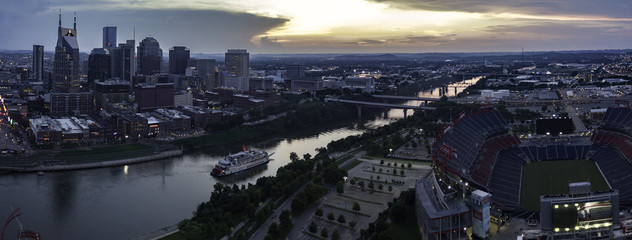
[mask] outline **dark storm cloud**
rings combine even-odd
[[[407,10],[414,9],[434,11],[451,11],[481,13],[499,13],[506,12],[530,14],[537,15],[541,14],[546,15],[593,15],[617,18],[628,18],[632,17],[632,1],[626,0],[610,0],[606,1],[584,0],[574,0],[570,1],[558,0],[549,0],[545,1],[541,0],[371,0],[377,2],[390,4],[394,7]]]
[[[80,51],[89,52],[92,48],[101,47],[102,35],[102,26],[118,26],[118,42],[123,42],[127,39],[132,39],[135,26],[137,42],[150,34],[158,40],[163,51],[167,52],[170,47],[177,45],[183,45],[189,47],[192,52],[201,52],[214,53],[223,52],[228,48],[247,48],[252,49],[256,48],[250,41],[253,37],[285,23],[285,19],[261,17],[246,13],[235,13],[211,10],[107,10],[101,11],[88,10],[77,12],[78,23],[77,23]],[[34,6],[29,14],[13,13],[13,11],[0,10],[1,19],[0,28],[5,29],[12,29],[12,31],[0,31],[0,49],[31,49],[33,44],[44,44],[46,52],[52,50],[56,41],[58,14],[53,10],[44,11],[43,8]],[[62,9],[63,13],[62,19],[64,27],[72,27],[72,9]],[[9,5],[16,6],[15,1],[8,1]]]
[[[282,46],[281,44],[277,42],[277,39],[273,39],[268,37],[269,36],[263,36],[265,37],[261,37],[260,41],[261,47],[262,49],[269,50],[275,50],[281,48],[282,48]]]

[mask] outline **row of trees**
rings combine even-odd
[[[385,240],[396,239],[393,232],[389,231],[392,225],[399,225],[407,223],[416,223],[415,208],[415,189],[410,189],[401,193],[400,197],[393,202],[388,202],[389,208],[382,212],[374,223],[370,223],[368,228],[360,231],[361,236],[360,239],[383,239]],[[412,237],[409,239],[421,239]],[[372,238],[372,236],[377,236],[377,238]]]

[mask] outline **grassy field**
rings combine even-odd
[[[95,148],[88,150],[75,150],[63,151],[56,155],[57,158],[65,161],[70,164],[104,161],[138,157],[151,155],[154,151],[154,147],[142,144],[127,144],[123,145]]]
[[[568,183],[573,182],[590,181],[592,191],[608,190],[609,188],[606,182],[593,161],[585,160],[561,160],[559,161],[546,161],[529,163],[523,166],[521,192],[520,202],[522,207],[527,210],[535,211],[539,211],[540,207],[539,196],[549,194],[568,194]]]

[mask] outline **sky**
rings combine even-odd
[[[118,43],[134,37],[138,42],[149,35],[157,39],[166,55],[170,47],[185,46],[195,53],[222,53],[231,48],[243,48],[252,53],[388,53],[459,52],[518,52],[523,48],[528,51],[611,49],[632,49],[632,1],[628,0],[373,0],[119,0],[0,0],[0,49],[27,50],[34,44],[44,45],[46,51],[53,51],[56,42],[58,14],[61,7],[63,27],[72,27],[73,11],[77,16],[77,34],[81,53],[102,46],[102,26],[118,26]]]

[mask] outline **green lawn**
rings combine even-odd
[[[63,151],[56,155],[56,157],[70,164],[114,160],[138,157],[151,155],[154,151],[154,147],[142,144],[127,144],[123,145],[111,146],[106,147],[94,148],[90,150],[73,150]]]
[[[595,191],[608,190],[609,188],[606,182],[593,161],[587,160],[560,160],[558,161],[546,161],[529,163],[524,165],[522,173],[522,181],[520,202],[522,207],[527,210],[535,211],[539,211],[540,207],[539,196],[550,194],[568,194],[568,183],[573,182],[590,181],[591,185],[591,191]]]

